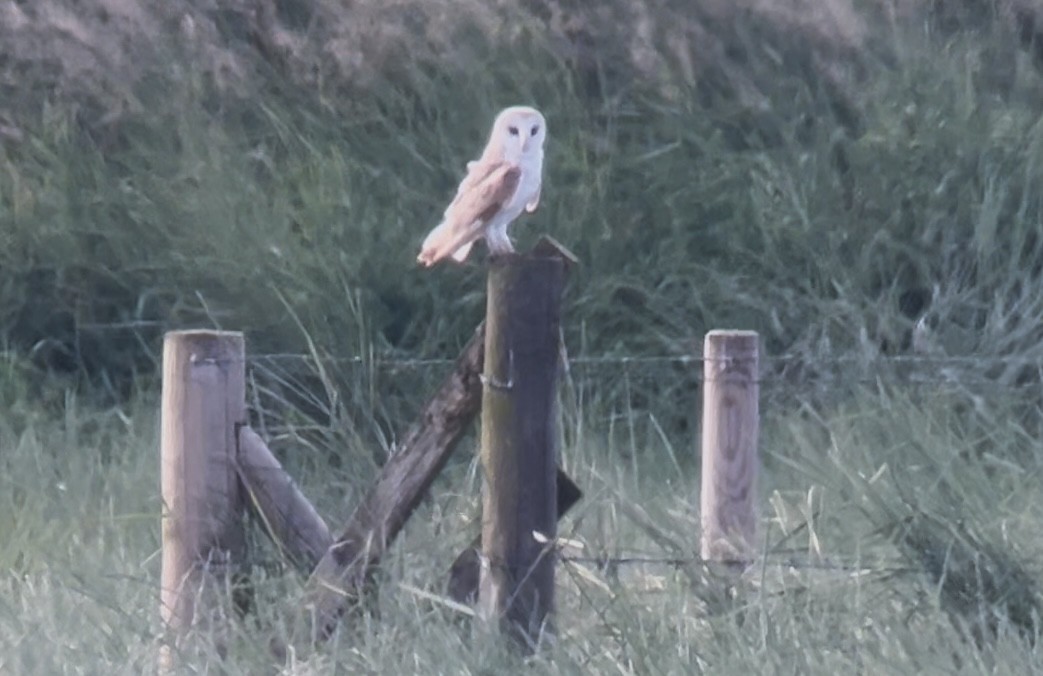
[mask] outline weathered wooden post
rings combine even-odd
[[[715,330],[706,334],[704,346],[701,501],[701,557],[706,560],[738,564],[750,560],[755,547],[757,517],[755,500],[758,465],[757,451],[759,427],[758,334],[752,331],[731,331]]]
[[[367,575],[379,561],[407,521],[465,433],[480,407],[480,366],[484,357],[485,334],[483,324],[478,328],[440,388],[423,409],[417,422],[408,430],[398,448],[383,468],[377,482],[356,509],[349,521],[315,567],[309,579],[305,607],[311,643],[326,639],[333,633],[340,617],[359,597]]]
[[[239,430],[238,469],[245,495],[244,500],[261,521],[265,531],[282,553],[286,554],[297,567],[309,574],[334,541],[328,526],[269,449],[263,440],[252,428],[245,426]]]
[[[550,629],[548,621],[554,607],[555,540],[557,519],[557,465],[556,392],[559,370],[561,302],[570,255],[546,239],[529,254],[512,254],[491,259],[488,279],[485,354],[481,425],[481,461],[484,475],[482,549],[479,601],[480,616],[497,623],[530,650],[537,646],[542,632]]]
[[[378,480],[315,567],[309,580],[304,612],[310,642],[325,640],[333,633],[342,614],[360,598],[367,576],[390,546],[480,411],[483,388],[481,378],[483,370],[486,335],[484,322],[460,354],[452,371],[424,408],[382,470]],[[469,602],[478,585],[478,558],[473,548],[468,546],[453,565],[450,588],[456,590],[463,602]],[[565,497],[559,509],[571,506],[579,499],[582,491],[562,472],[558,473],[558,491]],[[241,446],[241,456],[248,447]]]
[[[195,626],[212,626],[213,612],[224,604],[207,602],[215,590],[224,588],[225,579],[244,555],[245,542],[236,468],[237,428],[246,421],[244,339],[240,332],[200,331],[179,331],[167,333],[164,341],[161,422],[162,565],[161,574],[161,617],[172,639],[162,649],[160,661],[162,670],[172,669],[186,633]]]

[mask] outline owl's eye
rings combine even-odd
[[[539,130],[539,125],[536,125],[532,127],[531,132],[531,136],[536,136]]]
[[[518,136],[519,132],[518,127],[514,126],[510,126],[508,129],[510,135],[514,136]]]

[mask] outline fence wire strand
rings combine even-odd
[[[1031,365],[1043,367],[1043,355],[1033,357],[1010,355],[883,355],[870,357],[854,355],[839,355],[823,357],[811,357],[801,354],[784,354],[780,355],[760,355],[759,362],[763,365],[774,365],[790,363],[805,363],[821,365],[850,365],[871,366],[881,364],[927,364],[943,366],[979,366],[983,364],[1026,366]],[[247,355],[245,362],[250,363],[288,361],[367,365],[389,368],[421,368],[452,365],[457,359],[445,358],[375,358],[360,356],[335,357],[331,356],[318,358],[308,353],[268,353]],[[592,355],[567,358],[569,366],[619,366],[652,364],[683,365],[700,364],[710,362],[735,362],[734,358],[708,358],[697,355]]]
[[[820,357],[793,354],[759,356],[759,375],[749,382],[763,385],[835,382],[876,386],[891,383],[913,386],[945,385],[974,388],[999,388],[1023,391],[1043,385],[1043,356],[1016,356],[972,355],[950,356],[926,355],[882,355],[876,356],[840,355]],[[628,378],[646,379],[659,377],[664,367],[677,374],[679,369],[688,369],[680,377],[689,382],[702,383],[708,379],[701,366],[709,362],[736,363],[734,358],[708,358],[696,355],[586,355],[563,358],[563,377],[567,379]],[[458,360],[446,358],[386,358],[362,356],[324,357],[300,353],[266,353],[246,356],[244,363],[272,376],[293,373],[295,363],[304,368],[321,368],[329,366],[356,367],[389,375],[420,371],[451,368]],[[215,364],[224,360],[200,359],[198,364]]]

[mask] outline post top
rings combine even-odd
[[[531,250],[528,255],[540,257],[558,257],[563,260],[567,268],[571,268],[579,264],[579,259],[568,249],[559,242],[548,235],[543,234]]]
[[[759,337],[758,331],[748,330],[724,329],[716,329],[707,332],[706,337],[708,338],[711,336],[718,337],[751,338],[755,338]]]
[[[201,329],[168,330],[164,335],[165,339],[178,338],[192,339],[193,338],[217,338],[242,339],[244,334],[240,331]]]
[[[754,355],[758,354],[760,344],[759,335],[756,331],[744,330],[723,330],[719,329],[707,332],[704,341],[704,355],[725,353],[732,354],[749,354]]]

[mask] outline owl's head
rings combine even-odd
[[[546,135],[546,124],[543,115],[534,108],[526,106],[514,106],[505,109],[499,113],[494,123],[489,146],[499,146],[503,150],[504,159],[511,162],[518,162],[525,158],[542,153],[543,146]]]

